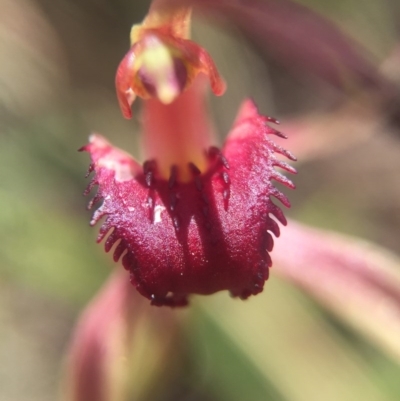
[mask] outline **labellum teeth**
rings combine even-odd
[[[292,182],[276,171],[275,166],[294,174],[295,169],[275,157],[277,152],[293,159],[292,155],[272,142],[270,136],[275,132],[265,124],[265,118],[261,117],[252,101],[246,101],[233,128],[222,150],[211,148],[208,152],[208,168],[203,173],[193,164],[188,166],[193,178],[187,182],[177,181],[178,170],[172,166],[169,179],[159,176],[156,161],[145,162],[142,168],[127,154],[115,148],[99,136],[93,136],[85,149],[90,153],[95,172],[94,180],[99,187],[95,200],[103,199],[103,203],[94,215],[93,223],[103,216],[107,216],[100,230],[99,242],[110,232],[105,244],[106,252],[115,247],[114,260],[122,259],[123,266],[130,272],[132,282],[141,294],[148,298],[153,305],[186,306],[188,294],[209,294],[222,290],[228,290],[235,296],[245,299],[262,291],[264,282],[268,277],[268,270],[272,263],[269,253],[273,246],[272,234],[279,237],[279,227],[274,218],[285,226],[286,220],[280,208],[271,201],[272,196],[289,208],[290,204],[286,196],[273,186],[272,180],[276,180],[293,189]]]

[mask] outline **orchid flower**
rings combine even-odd
[[[272,142],[272,135],[285,136],[267,124],[278,121],[261,115],[251,100],[245,100],[222,150],[215,146],[210,121],[204,105],[205,74],[215,95],[222,95],[226,86],[208,53],[189,39],[190,9],[168,10],[155,1],[143,24],[133,26],[131,34],[131,47],[119,66],[116,77],[117,93],[123,116],[131,118],[130,107],[136,96],[143,98],[143,129],[146,160],[142,165],[98,135],[93,135],[84,150],[90,153],[92,161],[89,171],[94,170],[95,174],[88,191],[96,184],[100,188],[90,206],[100,200],[104,201],[94,214],[91,224],[106,216],[97,241],[106,238],[105,247],[108,252],[118,242],[114,252],[115,262],[122,258],[122,263],[129,272],[132,285],[155,305],[186,306],[188,294],[209,294],[228,289],[232,295],[245,299],[262,291],[272,263],[269,253],[273,247],[272,234],[279,237],[279,228],[275,219],[286,226],[286,220],[280,208],[272,200],[272,196],[289,208],[290,204],[286,196],[273,185],[272,179],[294,189],[294,184],[274,168],[278,167],[294,174],[294,168],[277,158],[276,153],[295,161],[294,155]]]
[[[309,23],[295,18],[296,24],[284,30],[274,29],[281,21],[274,21],[273,16],[284,19],[291,13],[308,16],[306,10],[287,1],[249,0],[245,6],[242,1],[160,0],[154,1],[144,22],[131,28],[131,46],[118,68],[116,76],[117,98],[124,118],[132,118],[131,105],[140,97],[144,158],[143,164],[111,144],[103,137],[95,133],[82,149],[90,154],[91,160],[88,174],[95,173],[85,194],[98,185],[97,192],[88,207],[97,206],[90,224],[94,225],[104,217],[97,242],[105,241],[105,251],[112,251],[115,262],[121,259],[135,289],[155,306],[186,306],[191,294],[209,295],[226,289],[233,296],[245,299],[262,291],[272,265],[271,253],[277,263],[277,274],[302,289],[352,324],[397,357],[400,353],[398,317],[400,313],[400,279],[388,257],[378,258],[379,251],[366,252],[364,244],[290,222],[274,250],[274,237],[281,235],[278,223],[286,226],[287,220],[273,198],[289,208],[289,199],[273,185],[273,180],[293,189],[293,182],[275,169],[296,173],[295,169],[276,155],[295,161],[295,156],[272,140],[272,136],[285,139],[285,135],[271,126],[279,121],[260,114],[252,99],[244,101],[223,146],[217,147],[212,123],[205,107],[205,95],[208,84],[215,95],[223,96],[226,86],[209,53],[189,38],[191,8],[214,15],[225,15],[258,41],[271,34],[266,40],[284,63],[302,60],[298,64],[339,86],[344,71],[353,74],[357,81],[381,87],[380,79],[373,69],[330,24]],[[149,305],[145,306],[132,286],[127,285],[127,273],[117,272],[84,315],[75,334],[70,364],[71,400],[126,399],[113,393],[112,379],[101,395],[97,384],[110,374],[106,364],[121,355],[120,341],[115,352],[115,332],[107,326],[109,313],[116,318],[117,329],[127,338],[136,328],[130,321],[136,312],[140,317],[149,316]],[[256,309],[252,321],[246,305],[237,307],[237,329],[228,334],[239,344],[247,344],[244,327],[256,327],[265,316]],[[228,301],[212,296],[207,314],[218,321],[229,313]],[[390,325],[392,332],[388,333],[373,321],[358,316],[367,307],[383,325]],[[175,335],[176,319],[169,314],[168,334]],[[306,35],[312,36],[313,44],[306,48],[306,57],[301,55]],[[257,345],[252,353],[256,363],[265,364]],[[315,387],[304,385],[304,400],[310,395]],[[173,353],[169,348],[162,353],[163,360]],[[378,302],[383,296],[385,303],[382,307]],[[162,319],[162,314],[148,319]],[[92,368],[101,361],[99,370]],[[110,347],[100,348],[101,342]]]

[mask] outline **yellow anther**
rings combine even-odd
[[[137,61],[137,66],[135,66],[139,72],[139,77],[145,87],[146,85],[155,91],[154,95],[164,104],[169,104],[181,93],[184,82],[179,82],[178,72],[175,68],[174,57],[173,53],[170,48],[153,35],[145,38],[145,47]]]

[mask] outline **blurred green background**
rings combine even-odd
[[[119,62],[129,47],[129,33],[132,23],[141,21],[150,2],[137,0],[0,0],[0,401],[52,401],[57,399],[64,356],[75,321],[85,304],[91,299],[113,268],[113,262],[95,242],[98,230],[89,228],[90,216],[82,193],[88,182],[84,177],[88,164],[88,156],[77,152],[92,131],[102,133],[117,145],[138,156],[138,121],[125,121],[120,114],[114,91],[114,75]],[[398,400],[400,396],[400,368],[398,363],[297,289],[275,277],[273,273],[264,293],[246,302],[230,299],[226,293],[206,298],[196,298],[191,309],[185,322],[185,353],[181,367],[159,395],[148,398],[162,400],[243,401]],[[253,96],[262,110],[288,124],[304,120],[311,127],[305,139],[319,144],[316,151],[298,162],[297,190],[290,194],[293,206],[288,215],[306,223],[366,238],[398,253],[400,233],[400,188],[398,174],[400,167],[400,127],[370,99],[358,105],[355,113],[349,105],[353,100],[320,81],[287,71],[270,55],[259,52],[232,28],[196,19],[193,37],[209,50],[230,87],[225,97],[210,99],[212,112],[222,138],[228,131],[241,101],[246,96]],[[303,0],[304,4],[324,14],[365,47],[371,59],[396,86],[400,81],[400,3],[396,0]]]

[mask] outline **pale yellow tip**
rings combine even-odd
[[[157,97],[162,103],[167,105],[171,103],[179,96],[180,92],[180,91],[176,89],[175,85],[171,85],[167,83],[158,86],[157,89]]]

